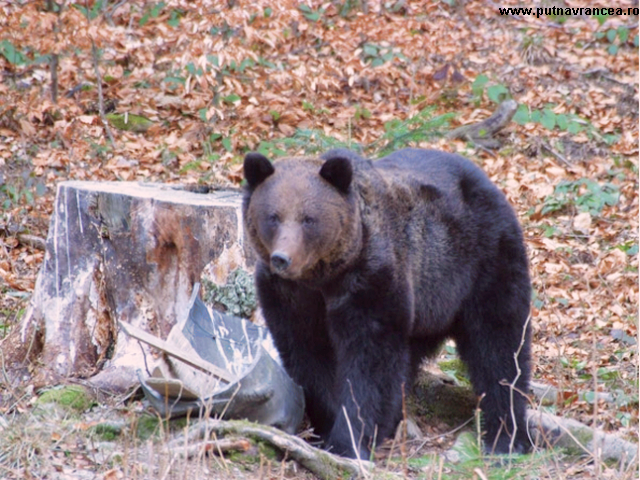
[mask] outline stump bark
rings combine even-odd
[[[148,346],[131,338],[118,328],[117,321],[122,320],[165,339],[173,325],[187,314],[189,300],[194,283],[199,281],[206,266],[212,278],[221,280],[233,268],[246,267],[241,215],[241,193],[232,190],[201,194],[165,185],[124,182],[88,182],[68,181],[59,184],[47,241],[45,257],[31,302],[19,329],[15,329],[2,345],[4,363],[16,378],[27,373],[26,364],[35,365],[35,385],[58,383],[67,377],[89,378],[94,385],[111,392],[121,392],[136,384],[135,370],[143,367],[151,352]]]

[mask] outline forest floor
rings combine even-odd
[[[638,2],[618,2],[616,15],[550,13],[537,16],[522,12],[502,15],[499,9],[520,4],[516,2],[397,0],[366,1],[168,0],[162,2],[84,1],[41,2],[0,0],[0,339],[18,326],[34,289],[58,182],[69,180],[117,180],[239,186],[243,154],[254,149],[274,158],[288,154],[314,154],[334,146],[348,146],[374,158],[403,146],[420,146],[460,153],[478,163],[507,196],[521,219],[529,252],[534,290],[532,315],[534,380],[557,387],[557,402],[541,408],[638,442]],[[187,464],[159,454],[163,441],[133,438],[116,443],[119,455],[103,453],[86,432],[106,415],[140,419],[140,403],[106,402],[79,417],[55,410],[35,411],[42,393],[26,385],[16,389],[0,382],[0,435],[14,443],[0,447],[0,478],[194,478],[199,476],[251,478],[310,477],[292,462],[268,460],[260,451],[258,468],[245,467],[246,461],[211,457],[195,477]],[[449,464],[415,461],[399,469],[406,476],[422,478],[634,478],[638,473],[590,456],[543,452],[510,469],[481,459],[459,471]],[[488,143],[445,137],[451,129],[487,118],[508,97],[519,103],[512,122]],[[438,450],[433,442],[410,454],[419,460]],[[393,472],[399,465],[381,460],[378,465]],[[612,4],[596,1],[589,7],[608,7]],[[456,438],[443,435],[443,448]],[[156,459],[142,467],[139,458]],[[565,0],[562,7],[582,3]]]

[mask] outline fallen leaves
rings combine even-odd
[[[491,156],[460,141],[438,139],[420,146],[455,151],[475,159],[506,194],[523,222],[534,284],[533,317],[536,376],[547,381],[591,382],[563,361],[591,362],[607,368],[614,357],[621,374],[633,379],[638,357],[624,341],[637,336],[638,294],[638,50],[630,40],[637,32],[637,17],[610,17],[602,27],[595,18],[569,17],[562,24],[551,17],[501,17],[492,2],[470,1],[451,7],[445,2],[422,0],[405,2],[403,11],[378,11],[380,2],[368,2],[370,12],[355,7],[342,16],[337,2],[300,2],[171,0],[160,3],[108,2],[89,19],[78,7],[93,8],[97,3],[64,2],[60,13],[44,12],[42,2],[0,2],[0,45],[8,41],[25,62],[11,61],[0,52],[0,200],[2,207],[1,225],[15,223],[44,237],[57,182],[65,179],[132,180],[237,185],[242,178],[240,160],[244,152],[267,142],[294,136],[301,129],[315,130],[329,137],[366,146],[384,136],[389,120],[407,120],[430,105],[436,114],[457,113],[453,127],[483,120],[496,109],[484,90],[474,91],[473,81],[484,74],[490,86],[502,86],[530,112],[548,110],[549,129],[540,122],[513,123],[504,130],[503,149]],[[0,276],[3,288],[22,293],[32,291],[42,254],[21,243],[15,234],[0,236]],[[90,42],[97,43],[104,93],[124,127],[136,114],[152,122],[137,131],[115,130],[116,147],[109,146],[99,114]],[[607,204],[600,190],[587,191],[584,183],[561,199],[555,190],[560,183],[588,181],[615,186],[620,198]],[[596,36],[607,29],[629,27],[631,38],[611,56],[608,41]],[[58,104],[51,102],[51,77],[45,55],[58,53]],[[599,211],[580,209],[587,193],[604,202]],[[613,412],[602,411],[614,428],[623,428]],[[47,187],[46,195],[33,195],[38,180]],[[555,211],[545,211],[546,201],[562,202]],[[575,134],[559,128],[573,118]],[[589,405],[567,403],[588,416]],[[594,331],[600,339],[595,352],[590,337]],[[611,382],[598,384],[599,389],[619,388]],[[289,153],[304,153],[304,145],[297,144]],[[516,1],[504,0],[500,6],[517,5]]]

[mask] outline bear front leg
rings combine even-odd
[[[302,387],[305,395],[306,411],[316,434],[324,437],[328,434],[335,421],[337,406],[335,395],[335,356],[329,337],[325,320],[325,305],[321,294],[296,283],[271,274],[267,265],[259,263],[256,268],[256,288],[261,309],[285,369],[292,379]]]
[[[349,302],[341,308],[328,310],[328,319],[335,348],[337,369],[336,379],[339,407],[335,422],[326,440],[327,448],[340,455],[368,459],[374,443],[392,435],[401,414],[403,391],[409,378],[410,368],[410,351],[405,331],[406,317],[392,311],[399,303],[378,302],[373,294],[366,302],[371,308],[364,308],[360,302]]]

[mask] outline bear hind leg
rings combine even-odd
[[[467,366],[472,384],[477,395],[481,396],[482,424],[484,435],[485,451],[489,453],[505,454],[512,453],[526,453],[531,447],[525,421],[530,373],[530,330],[527,323],[528,307],[514,311],[510,308],[504,308],[502,313],[494,304],[489,307],[470,309],[462,315],[470,317],[463,320],[464,327],[454,335],[460,357]]]

